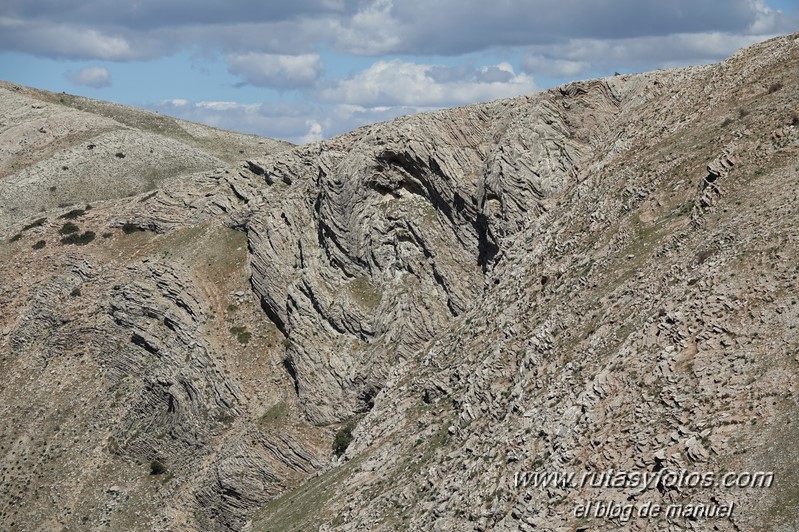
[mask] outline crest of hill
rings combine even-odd
[[[242,159],[272,154],[291,148],[291,143],[216,129],[125,106],[66,94],[57,94],[0,81],[0,232],[7,231],[12,222],[53,209],[125,197],[154,190],[163,184],[194,173],[214,170]]]

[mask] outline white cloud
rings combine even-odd
[[[357,105],[368,107],[385,106],[438,107],[498,99],[534,92],[540,90],[533,78],[526,74],[516,74],[508,63],[476,68],[467,66],[455,67],[419,64],[397,60],[377,62],[364,71],[348,79],[338,81],[319,91],[319,96],[323,101]]]
[[[278,88],[293,88],[310,85],[318,78],[324,68],[319,54],[287,55],[250,52],[246,54],[233,54],[226,57],[229,71],[233,74],[242,77],[246,84],[258,86]]]
[[[38,21],[29,21],[4,17],[0,17],[0,50],[12,50],[47,56],[63,58],[95,59],[117,61],[122,61],[152,57],[154,52],[153,46],[142,40],[134,46],[123,36],[115,35],[90,27],[62,24],[57,22],[49,23]],[[169,49],[163,46],[157,53],[168,53]]]
[[[555,59],[536,54],[524,57],[521,64],[522,70],[531,74],[548,76],[557,78],[564,77],[572,77],[580,75],[587,71],[590,66],[587,62],[562,59]]]
[[[307,120],[306,123],[308,127],[308,132],[300,139],[300,143],[303,144],[320,141],[324,139],[323,128],[321,124],[313,120]]]
[[[606,74],[623,68],[633,70],[662,68],[714,62],[721,60],[743,48],[764,40],[765,36],[727,34],[718,32],[693,34],[680,34],[623,39],[573,39],[565,43],[531,48],[532,55],[523,60],[523,67],[535,66],[537,56],[556,57],[555,63],[568,64],[572,63],[587,65],[579,74],[592,73]]]
[[[784,13],[780,10],[774,10],[767,6],[763,0],[750,0],[750,4],[755,13],[755,19],[749,27],[749,33],[759,35],[774,33],[778,33],[782,31],[788,31],[785,24],[785,18]]]
[[[297,143],[312,141],[322,134],[321,121],[310,118],[319,115],[319,109],[306,103],[286,104],[248,104],[229,101],[190,101],[180,98],[147,105],[148,109],[167,115],[202,124],[274,138],[282,139]],[[314,123],[321,124],[315,128]]]
[[[92,66],[83,68],[76,72],[70,71],[65,72],[65,77],[76,84],[97,88],[103,88],[111,86],[112,82],[111,77],[107,69],[99,66]]]
[[[347,52],[359,55],[377,55],[402,49],[402,39],[398,31],[401,25],[392,17],[393,0],[374,0],[373,2],[364,6],[349,19],[331,21],[331,30],[338,48]]]
[[[296,0],[292,2],[232,3],[219,0],[163,0],[120,4],[103,0],[89,0],[79,3],[48,0],[2,0],[4,16],[0,17],[0,50],[14,50],[49,56],[85,59],[129,60],[162,56],[195,46],[212,47],[225,53],[240,55],[255,52],[273,54],[311,54],[321,46],[333,45],[339,52],[372,56],[386,53],[455,55],[483,50],[497,46],[536,46],[556,44],[572,39],[627,39],[683,33],[698,34],[712,32],[766,35],[796,30],[798,21],[796,12],[788,13],[769,7],[770,0],[671,0],[667,2],[642,2],[638,0],[608,0],[594,3],[581,0],[559,0],[555,6],[551,0],[504,0],[497,2],[474,0]]]
[[[180,98],[147,105],[148,109],[167,115],[224,129],[239,131],[284,140],[298,144],[314,142],[370,124],[417,112],[419,108],[399,106],[380,106],[370,107],[346,104],[328,105],[315,105],[301,102],[278,104],[249,104],[232,102],[197,101],[193,102]]]

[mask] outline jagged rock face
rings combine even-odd
[[[483,276],[484,290],[414,355],[396,363],[336,470],[338,491],[327,494],[327,479],[316,479],[270,505],[254,521],[252,529],[387,530],[795,530],[797,373],[799,305],[796,301],[799,197],[794,186],[799,148],[799,120],[793,117],[799,86],[789,74],[799,62],[799,36],[794,34],[740,53],[721,65],[607,79],[600,83],[572,85],[540,96],[539,107],[557,109],[562,140],[549,153],[571,153],[557,174],[570,177],[547,189],[553,194],[525,216],[497,217],[491,231],[499,250]],[[767,489],[675,489],[662,485],[653,489],[535,487],[514,484],[526,472],[658,471],[663,468],[680,471],[773,471],[782,481]],[[575,505],[589,501],[622,504],[736,504],[733,519],[585,519],[575,515]],[[514,100],[519,115],[528,101]],[[308,508],[302,516],[288,510],[297,507]],[[502,194],[519,194],[511,184]]]
[[[229,227],[242,227],[263,184],[224,161],[287,149],[286,143],[222,132],[118,106],[2,84],[0,88],[2,171],[0,233],[15,236],[2,242],[0,285],[0,368],[5,384],[0,392],[0,454],[3,464],[0,522],[1,529],[229,530],[241,528],[249,515],[271,498],[321,469],[327,451],[327,431],[311,432],[294,407],[293,385],[282,364],[284,350],[254,298],[249,298],[246,235]],[[78,235],[94,235],[79,246],[61,242],[70,223]],[[108,171],[113,176],[98,187],[80,188]],[[148,179],[149,170],[158,171],[158,179]],[[219,151],[227,146],[235,156]]]
[[[483,292],[484,273],[492,267],[502,240],[545,211],[543,202],[562,193],[576,180],[576,164],[589,153],[591,147],[574,140],[560,109],[557,95],[495,103],[418,116],[364,129],[329,142],[299,149],[287,155],[250,164],[271,185],[248,225],[253,261],[253,285],[266,311],[288,338],[287,361],[297,382],[298,395],[310,419],[317,424],[333,423],[369,409],[395,360],[409,358],[449,322],[474,304]],[[574,89],[584,96],[574,117],[591,112],[593,121],[608,120],[617,109],[609,87],[601,82]]]
[[[209,349],[199,334],[199,325],[207,319],[199,299],[183,279],[190,277],[187,272],[148,262],[140,267],[126,272],[128,278],[141,280],[114,286],[109,312],[117,331],[108,331],[108,339],[130,334],[130,340],[121,349],[112,345],[98,346],[97,351],[101,366],[106,368],[113,387],[131,375],[139,376],[142,385],[136,401],[130,403],[122,433],[136,435],[123,442],[119,442],[121,452],[146,460],[157,459],[175,464],[197,459],[191,451],[207,445],[201,427],[209,427],[208,418],[223,421],[238,415],[244,396],[238,384],[225,377],[208,354]],[[166,438],[169,444],[159,443]]]

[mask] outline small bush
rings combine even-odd
[[[122,231],[126,234],[131,234],[137,232],[143,231],[145,230],[136,225],[132,223],[126,223],[122,225]]]
[[[65,235],[69,235],[77,232],[80,230],[78,226],[71,222],[66,222],[59,231],[59,234]]]
[[[75,287],[70,293],[70,296],[73,297],[77,297],[81,296],[81,292],[80,288]]]
[[[791,118],[790,125],[795,126],[799,126],[799,114],[795,113],[794,113]]]
[[[106,232],[102,234],[102,237],[105,239],[110,238],[114,235],[113,234],[112,232]]]
[[[696,263],[701,265],[713,255],[714,250],[710,248],[706,248],[697,252],[696,257]]]
[[[770,94],[774,93],[782,89],[783,88],[783,84],[784,83],[777,81],[768,86],[767,92]]]
[[[59,218],[64,219],[73,220],[82,216],[87,212],[83,209],[74,209],[60,216]]]
[[[351,420],[338,431],[335,436],[332,448],[337,457],[339,457],[343,455],[353,439],[352,432],[357,424],[356,420]]]
[[[724,119],[725,120],[721,123],[721,127],[724,128],[730,125],[734,122],[732,118],[728,117]]]
[[[748,110],[745,108],[742,107],[738,109],[739,118],[743,118],[747,116],[749,114],[749,110]]]
[[[23,227],[23,231],[26,231],[30,229],[42,226],[46,221],[46,218],[39,218],[33,222]]]
[[[21,239],[22,235],[20,232],[9,239],[9,242],[16,242]]]
[[[89,243],[95,239],[96,235],[93,231],[87,231],[79,235],[75,233],[64,237],[61,239],[61,243],[64,244],[85,245]]]
[[[121,152],[117,152],[114,156],[120,159],[121,159],[125,158],[125,154]]]
[[[166,472],[166,466],[157,460],[152,460],[150,463],[150,475],[160,475]]]
[[[245,327],[234,326],[230,328],[230,332],[237,337],[238,341],[243,345],[247,345],[251,337],[251,333],[247,331]]]
[[[45,240],[40,240],[33,244],[32,248],[36,250],[39,250],[44,248],[46,244]]]

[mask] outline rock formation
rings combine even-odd
[[[0,86],[0,262],[0,370],[7,384],[0,393],[1,528],[205,530],[703,530],[796,529],[796,372],[799,362],[797,284],[797,94],[798,36],[793,34],[746,49],[721,64],[572,83],[540,94],[402,118],[303,147],[227,133],[113,105],[7,85]],[[726,487],[627,489],[518,484],[530,472],[662,471],[773,471],[776,484],[767,490]],[[591,500],[620,505],[737,503],[732,519],[581,518],[574,508]]]

